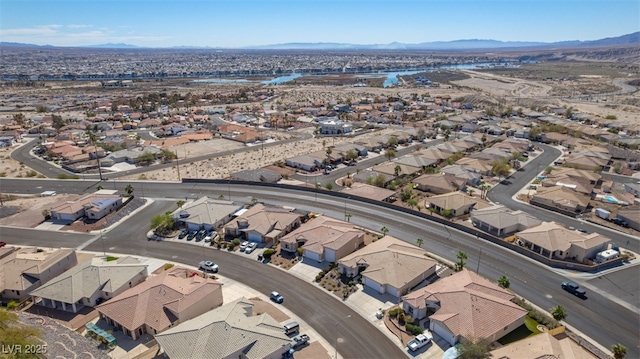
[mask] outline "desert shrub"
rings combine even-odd
[[[534,320],[538,323],[543,325],[550,329],[558,328],[560,325],[558,321],[547,315],[537,310],[527,303],[524,299],[517,297],[513,299],[513,302],[524,309],[528,310],[528,316]]]
[[[234,238],[231,242],[231,244],[233,247],[237,246],[241,244],[241,240],[238,238]]]
[[[168,263],[166,264],[165,264],[163,268],[164,270],[168,270],[172,268],[173,266],[174,268],[174,264]]]
[[[7,309],[10,310],[14,310],[18,308],[19,304],[17,301],[13,300],[12,300],[7,303]]]
[[[302,256],[303,254],[303,248],[297,248],[297,254],[298,256]]]
[[[268,249],[263,252],[263,257],[265,258],[269,258],[276,252],[272,249]]]
[[[403,309],[398,307],[399,308],[395,308],[388,311],[390,312],[388,312],[391,317],[397,317],[400,313],[404,313]]]
[[[419,325],[415,325],[408,323],[405,326],[406,330],[412,334],[412,335],[416,335],[423,334],[424,331],[423,330]]]

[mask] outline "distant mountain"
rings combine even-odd
[[[417,43],[406,43],[394,42],[387,44],[358,44],[327,42],[306,43],[300,42],[255,46],[242,47],[239,49],[256,50],[386,50],[447,50],[451,51],[505,49],[531,48],[538,49],[557,49],[622,46],[631,46],[640,44],[640,31],[631,34],[595,40],[583,41],[578,40],[554,42],[533,42],[503,41],[488,39],[466,39],[450,41],[440,41]],[[75,46],[76,47],[107,49],[145,49],[145,47],[122,43],[108,43],[99,45]],[[54,47],[50,45],[39,45],[10,42],[0,42],[0,47]],[[182,45],[167,48],[172,49],[214,49],[219,50],[224,48],[219,47]]]
[[[81,46],[79,47],[94,48],[117,49],[130,49],[141,48],[141,47],[134,45],[122,43],[108,43],[104,44],[92,45],[85,46]]]
[[[621,46],[626,45],[636,45],[640,44],[640,32],[620,36],[590,41],[566,41],[546,43],[544,42],[532,42],[502,41],[487,39],[468,39],[449,41],[440,41],[411,44],[395,42],[387,44],[360,44],[338,43],[301,43],[299,42],[259,46],[243,47],[247,49],[280,50],[368,50],[464,50],[520,48],[536,48],[541,49],[548,48],[593,47]]]

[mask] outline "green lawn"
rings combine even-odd
[[[535,335],[541,333],[536,328],[538,324],[536,321],[527,316],[525,318],[525,323],[510,333],[498,340],[499,344],[505,345],[524,339],[530,336]]]

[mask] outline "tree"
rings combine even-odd
[[[627,352],[627,348],[621,344],[619,343],[618,343],[611,346],[611,350],[613,354],[615,359],[623,359]]]
[[[101,185],[97,185],[99,186],[96,186],[96,190],[99,191],[105,188]]]
[[[389,137],[386,144],[387,148],[395,148],[396,144],[397,146],[398,141],[397,137],[393,136]]]
[[[459,251],[456,257],[459,261],[460,262],[456,263],[456,269],[457,271],[461,271],[464,267],[466,263],[465,260],[469,259],[465,252]]]
[[[481,138],[482,144],[483,142],[483,147],[485,146],[487,139],[487,138],[486,134],[483,134]]]
[[[412,198],[407,201],[407,205],[411,208],[415,208],[419,210],[417,211],[421,211],[420,205],[419,205],[418,201]]]
[[[460,343],[457,350],[459,355],[458,356],[459,359],[484,359],[491,358],[490,347],[491,343],[489,339],[483,338],[470,338],[462,337]]]
[[[423,243],[424,245],[424,240],[422,238],[418,238],[416,241],[416,244],[420,247],[422,247]]]
[[[399,175],[402,171],[402,167],[399,164],[394,167],[394,174],[397,178]]]
[[[173,228],[175,224],[175,220],[169,211],[167,213],[154,216],[151,220],[150,229],[155,231],[158,234],[166,233],[169,230]]]
[[[251,203],[255,205],[256,204],[258,200],[257,198],[252,196],[251,199]]]
[[[492,170],[493,174],[499,176],[499,179],[502,180],[501,176],[502,177],[507,176],[510,172],[510,167],[508,163],[504,160],[499,160],[501,161],[497,161],[492,164]]]
[[[183,208],[182,207],[186,202],[183,200],[178,200],[176,203],[179,208]]]
[[[507,289],[510,287],[510,283],[509,278],[503,275],[503,276],[500,277],[497,282],[499,286],[505,289]]]
[[[333,184],[330,182],[329,182],[325,184],[325,188],[328,190],[332,190],[333,188]]]
[[[345,217],[348,223],[349,221],[350,223],[350,219],[353,215],[350,213],[345,213]]]
[[[386,156],[388,160],[392,160],[391,159],[396,157],[397,155],[396,151],[392,149],[388,149],[386,150],[385,151],[385,158]]]
[[[386,235],[389,231],[389,229],[385,226],[384,225],[381,229],[381,231],[383,234],[383,236],[387,236]]]
[[[563,320],[567,318],[568,314],[565,308],[560,305],[558,305],[550,309],[550,312],[554,319],[558,320],[559,321]]]
[[[358,153],[353,149],[349,149],[345,154],[345,159],[349,161],[352,161],[358,158]]]
[[[133,186],[130,184],[128,184],[125,188],[125,190],[129,196],[131,196],[134,190]]]

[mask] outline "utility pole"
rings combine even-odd
[[[179,161],[177,153],[177,149],[175,152],[176,156],[176,165],[178,178],[179,182],[181,178],[180,176],[179,165]]]

